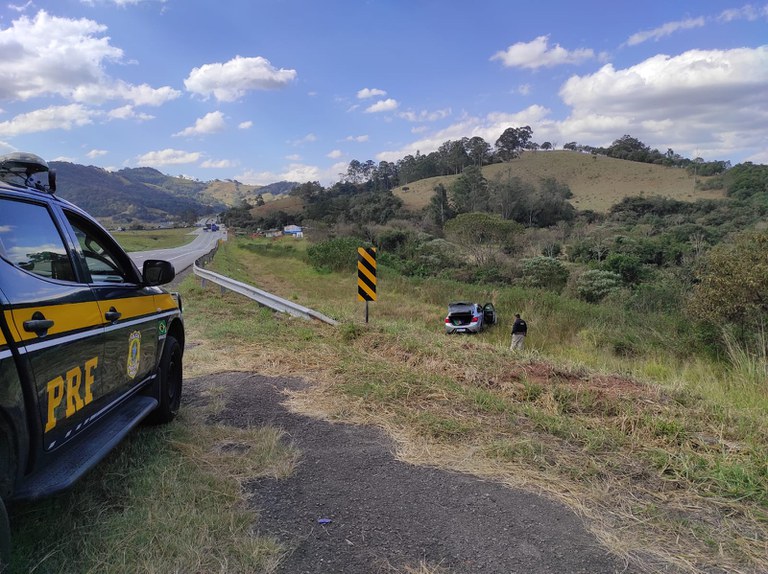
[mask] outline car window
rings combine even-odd
[[[27,271],[46,278],[68,281],[75,281],[72,264],[61,235],[53,220],[49,211],[44,205],[0,198],[0,255],[15,265]]]
[[[93,282],[111,282],[116,283],[137,282],[137,277],[132,267],[126,260],[127,258],[111,238],[94,225],[73,213],[67,211],[65,214],[72,227],[83,254],[85,262]]]

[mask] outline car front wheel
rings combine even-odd
[[[182,352],[181,347],[176,339],[169,335],[166,340],[159,370],[159,405],[148,418],[149,424],[165,424],[171,422],[179,411],[182,389]]]

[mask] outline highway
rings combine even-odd
[[[217,231],[204,232],[202,228],[198,228],[195,232],[190,233],[190,237],[194,237],[190,243],[176,248],[162,249],[128,253],[140,271],[143,266],[143,262],[148,259],[162,259],[172,263],[177,275],[192,265],[196,259],[211,251],[219,239],[226,239],[226,230],[221,228]]]

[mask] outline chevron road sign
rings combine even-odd
[[[368,248],[360,247],[358,250],[358,295],[357,299],[360,301],[377,301],[376,289],[377,285],[376,268],[376,248]]]

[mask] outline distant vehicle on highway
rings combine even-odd
[[[448,307],[448,313],[444,321],[446,334],[463,333],[476,334],[496,323],[497,319],[495,309],[493,303],[486,303],[482,305],[478,303],[466,302],[451,302]]]

